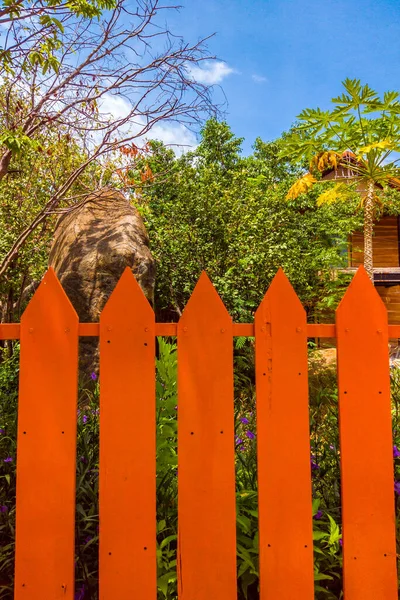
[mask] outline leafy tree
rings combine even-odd
[[[57,52],[62,44],[60,36],[65,33],[65,27],[69,25],[73,19],[82,18],[89,22],[96,17],[100,18],[104,10],[115,8],[115,0],[74,0],[67,2],[60,0],[34,0],[30,3],[26,0],[3,0],[0,5],[0,26],[4,28],[8,27],[8,34],[4,46],[0,44],[0,64],[5,73],[13,73],[20,57],[29,51],[29,61],[25,66],[25,70],[35,70],[36,65],[42,67],[45,73],[51,69],[57,70],[58,66]]]
[[[367,85],[361,85],[359,80],[346,79],[343,83],[344,91],[342,95],[332,99],[334,106],[331,110],[305,109],[298,117],[299,122],[282,143],[281,155],[299,161],[310,160],[310,172],[305,174],[289,190],[287,198],[294,199],[310,190],[314,184],[321,182],[321,174],[332,168],[335,173],[335,184],[318,196],[317,203],[321,205],[348,199],[356,189],[361,198],[361,205],[364,210],[364,265],[371,279],[373,279],[373,255],[372,244],[374,211],[380,202],[380,191],[388,185],[400,187],[400,182],[395,179],[400,176],[398,153],[400,149],[400,109],[399,94],[393,91],[385,92],[382,98]]]
[[[81,146],[81,161],[63,175],[49,191],[46,204],[40,206],[9,246],[0,263],[0,276],[4,275],[17,254],[29,238],[67,198],[71,199],[70,189],[93,164],[108,165],[118,151],[128,145],[141,146],[154,125],[166,120],[187,124],[200,122],[214,110],[211,88],[195,80],[192,67],[209,58],[204,39],[190,44],[172,33],[165,22],[168,12],[176,7],[169,3],[161,4],[159,0],[77,0],[67,4],[42,0],[29,4],[16,1],[7,14],[12,24],[0,56],[0,79],[4,90],[0,106],[0,182],[5,179],[25,152],[41,152],[46,129],[58,128]],[[45,22],[34,11],[42,11]],[[111,9],[101,13],[102,7]]]
[[[0,241],[0,261],[4,259],[10,246],[40,210],[46,206],[49,196],[63,178],[83,162],[83,150],[71,136],[66,128],[61,128],[50,124],[37,138],[37,148],[28,148],[14,157],[13,166],[6,179],[7,184],[0,185],[0,226],[2,233]],[[51,242],[53,229],[58,212],[53,212],[32,234],[14,256],[4,277],[0,279],[0,322],[19,321],[21,314],[35,287],[41,279],[47,266],[49,246]],[[70,195],[59,205],[59,211],[67,210],[70,203],[80,200],[87,191],[95,185],[99,178],[99,169],[93,164],[70,189]],[[5,88],[0,86],[0,107],[4,98]],[[0,129],[3,123],[0,117]],[[15,108],[16,101],[11,106]]]
[[[202,270],[206,270],[233,317],[239,321],[249,321],[278,268],[282,266],[291,280],[311,316],[322,307],[320,297],[332,298],[341,280],[333,280],[331,268],[343,264],[342,248],[337,241],[338,236],[346,237],[359,223],[359,215],[353,216],[354,206],[342,205],[337,212],[331,206],[315,207],[315,195],[295,203],[281,202],[298,172],[297,167],[279,156],[280,140],[272,143],[256,141],[254,154],[249,157],[240,157],[240,140],[233,135],[227,124],[211,120],[205,125],[199,145],[195,151],[178,158],[160,143],[152,143],[153,154],[145,159],[155,177],[154,181],[144,186],[141,195],[134,198],[145,218],[150,235],[151,249],[157,261],[156,304],[159,320],[176,320],[180,315]]]

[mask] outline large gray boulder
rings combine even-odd
[[[53,267],[81,322],[98,322],[102,310],[126,267],[130,267],[148,300],[153,304],[155,273],[155,263],[149,249],[149,239],[142,219],[139,213],[120,192],[109,187],[92,194],[81,204],[62,215],[57,222],[49,258],[49,266]],[[83,382],[89,379],[92,372],[98,372],[98,346],[96,338],[81,338],[80,347],[80,371]]]

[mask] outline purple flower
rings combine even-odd
[[[86,424],[88,419],[87,415],[84,415],[82,419],[83,423]]]
[[[3,462],[7,463],[11,463],[13,460],[13,458],[9,456],[10,457],[5,458]]]
[[[83,456],[81,456],[80,459],[81,462],[86,463],[87,463],[87,459]]]
[[[0,505],[0,513],[4,513],[3,514],[7,512],[8,511],[8,507],[4,505]]]
[[[400,481],[395,481],[394,486],[395,491],[400,497]]]
[[[85,587],[83,584],[76,592],[74,598],[74,600],[84,600],[85,592]]]
[[[243,444],[243,440],[238,436],[236,436],[236,444],[239,445]]]
[[[252,431],[248,430],[247,432],[246,430],[246,435],[249,439],[253,439],[255,438],[255,434]]]
[[[393,447],[393,457],[395,458],[399,458],[400,456],[400,451],[395,444]]]
[[[343,541],[341,537],[339,540],[339,544],[342,548],[343,544]]]
[[[245,452],[245,448],[244,445],[241,445],[239,448],[239,450],[243,452],[244,450]]]
[[[93,381],[97,380],[97,376],[96,373],[92,372],[90,376]]]
[[[177,411],[178,410],[178,406],[175,406],[174,409],[175,410]]]
[[[241,418],[240,421],[244,424],[249,424],[249,420],[245,417]]]
[[[0,435],[3,434],[5,434],[5,430],[2,428],[0,428]]]
[[[335,450],[335,447],[332,445],[331,445],[328,447],[332,450]]]
[[[320,468],[320,467],[312,458],[311,461],[311,468],[312,470],[316,470]]]
[[[315,515],[314,514],[314,519],[318,519],[322,518],[323,514],[324,513],[320,510],[319,509]]]

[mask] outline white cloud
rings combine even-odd
[[[101,99],[99,108],[101,113],[108,116],[113,120],[122,119],[128,116],[131,110],[131,104],[123,97],[118,95],[106,93]]]
[[[267,78],[263,76],[255,74],[253,74],[252,77],[253,81],[257,83],[263,83],[267,82]]]
[[[186,151],[193,150],[197,145],[196,135],[181,123],[163,122],[162,121],[157,123],[143,136],[136,138],[135,143],[139,146],[147,140],[154,139],[161,141],[167,146],[171,146],[175,153],[179,155]],[[100,112],[108,116],[113,120],[122,119],[128,116],[131,110],[130,102],[121,96],[105,94],[101,102]],[[124,135],[137,135],[144,127],[145,122],[143,118],[139,117],[126,123],[120,128],[120,132]]]
[[[164,144],[172,147],[176,154],[180,155],[184,152],[192,150],[197,146],[197,142],[195,134],[183,125],[179,124],[165,122],[156,124],[146,135],[146,139],[156,139],[162,141]]]
[[[219,84],[229,75],[236,72],[233,68],[229,67],[226,62],[218,61],[206,61],[200,66],[189,65],[187,68],[189,75],[195,80],[200,83],[208,85]]]

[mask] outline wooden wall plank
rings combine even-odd
[[[400,324],[400,285],[396,285],[388,286],[380,285],[376,287],[377,291],[385,305],[388,312],[388,319],[390,323],[395,324]]]
[[[394,267],[399,266],[398,226],[397,217],[393,217],[385,216],[378,221],[374,226],[373,249],[373,263],[374,267]],[[359,266],[363,264],[364,248],[364,237],[362,232],[354,232],[351,237],[351,262],[350,266]]]
[[[257,417],[258,463],[260,578],[260,600],[292,600],[296,598],[310,600],[314,599],[311,476],[308,394],[307,329],[305,311],[284,273],[281,269],[275,277],[255,316],[255,326]],[[284,465],[290,465],[290,473],[283,474]]]
[[[127,268],[102,312],[100,319],[100,461],[99,465],[100,537],[100,565],[99,588],[100,600],[131,600],[136,597],[142,600],[156,600],[157,594],[156,551],[156,440],[155,411],[155,332],[154,313],[133,275],[131,269]]]
[[[72,600],[74,596],[74,551],[76,428],[78,349],[78,317],[53,272],[50,268],[21,318],[21,343],[17,454],[16,554],[15,577],[15,600],[42,600],[59,599]]]
[[[178,327],[178,504],[179,548],[178,597],[182,600],[232,600],[237,597],[234,438],[233,381],[233,344],[231,319],[207,276],[203,273],[184,311]]]
[[[347,600],[397,600],[397,590],[393,471],[387,314],[385,308],[364,269],[360,267],[337,310],[338,362],[343,526],[344,580],[344,595]]]

